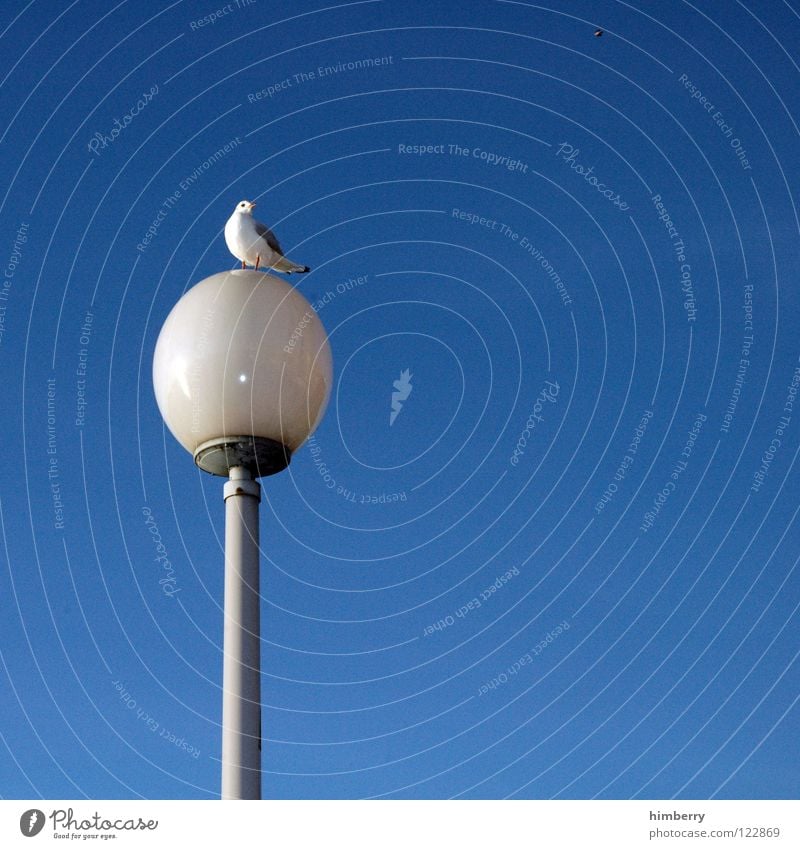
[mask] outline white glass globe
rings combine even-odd
[[[165,321],[156,344],[153,366],[155,396],[163,418],[178,442],[194,455],[199,447],[212,440],[261,437],[295,451],[316,428],[326,409],[332,385],[332,357],[325,329],[309,302],[290,284],[272,275],[249,270],[235,270],[216,274],[203,280],[183,295]]]

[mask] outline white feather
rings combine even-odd
[[[224,233],[227,246],[231,253],[240,261],[248,265],[272,268],[287,273],[302,273],[311,270],[306,266],[299,265],[286,258],[276,237],[264,224],[253,218],[252,209],[256,205],[244,199],[236,207],[233,213],[226,223]]]

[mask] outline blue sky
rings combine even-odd
[[[797,331],[800,7],[797,3],[417,2],[62,3],[35,1],[2,6],[1,352],[5,366],[2,421],[6,454],[0,496],[1,795],[6,798],[212,798],[219,794],[223,482],[200,472],[162,423],[151,387],[152,354],[160,327],[183,291],[234,264],[221,231],[236,202],[249,197],[293,259],[313,268],[294,284],[318,308],[334,353],[334,387],[326,418],[286,472],[261,482],[264,796],[272,798],[796,798],[798,794],[798,483],[800,348]],[[393,384],[407,368],[411,388],[391,425]]]

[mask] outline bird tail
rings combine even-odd
[[[271,266],[276,270],[290,274],[293,273],[305,273],[311,271],[308,266],[299,265],[291,261],[285,257],[281,257]]]

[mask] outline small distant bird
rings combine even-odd
[[[602,29],[598,29],[594,32],[594,36],[596,37],[600,37],[603,35],[604,31]]]
[[[276,237],[264,224],[254,219],[252,213],[256,204],[244,199],[235,208],[233,213],[226,223],[224,231],[225,239],[229,250],[242,264],[243,270],[248,264],[258,269],[260,265],[287,273],[304,273],[311,270],[308,266],[299,265],[286,258]]]

